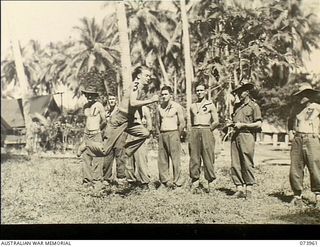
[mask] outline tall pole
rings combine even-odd
[[[22,91],[22,95],[23,113],[25,122],[26,132],[26,150],[27,150],[29,154],[31,150],[32,152],[32,137],[33,137],[31,129],[32,120],[30,114],[30,104],[29,100],[30,96],[30,90],[26,75],[25,75],[22,57],[21,53],[20,46],[18,39],[17,39],[14,26],[11,26],[12,36],[12,41],[11,41],[16,69],[17,77]]]
[[[192,98],[192,87],[191,83],[192,79],[192,66],[190,52],[190,46],[188,22],[188,17],[187,19],[185,0],[180,0],[181,8],[181,13],[183,28],[183,40],[184,50],[185,66],[186,82],[186,86],[187,106],[187,126],[189,130],[191,128],[190,109]]]
[[[131,70],[130,48],[129,44],[128,33],[127,20],[126,15],[125,6],[123,1],[119,1],[116,6],[116,10],[118,23],[119,34],[121,53],[121,69],[122,73],[123,85],[124,90],[128,88],[132,81]]]

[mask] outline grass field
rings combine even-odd
[[[289,152],[281,150],[275,151],[271,146],[263,145],[257,145],[256,152],[256,175],[257,181],[252,200],[235,199],[230,196],[235,192],[229,173],[230,163],[229,149],[227,144],[225,148],[218,156],[216,162],[216,190],[210,193],[191,194],[188,185],[188,156],[185,152],[182,158],[183,174],[186,178],[186,183],[181,189],[172,191],[151,189],[150,191],[143,191],[135,190],[119,193],[114,185],[99,197],[92,196],[81,185],[81,159],[59,158],[40,158],[34,157],[29,161],[22,156],[2,155],[1,164],[1,224],[48,224],[73,223],[77,224],[86,223],[157,223],[240,224],[320,224],[320,210],[314,208],[314,198],[310,190],[308,173],[306,174],[304,199],[305,207],[301,208],[295,208],[289,204],[292,197],[288,178],[289,166],[267,164],[263,161],[269,159],[289,159]],[[149,169],[153,181],[158,180],[157,157],[157,152],[150,149],[149,156]],[[183,150],[187,150],[186,145]]]

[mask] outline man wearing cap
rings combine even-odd
[[[289,135],[292,142],[290,157],[291,155],[290,179],[290,184],[294,194],[294,197],[292,203],[297,206],[303,206],[302,196],[303,188],[304,169],[306,165],[310,173],[311,191],[315,193],[316,207],[320,209],[320,104],[314,102],[320,102],[319,91],[313,89],[309,83],[301,83],[298,91],[292,95],[294,102],[288,123]]]
[[[158,152],[158,163],[159,175],[161,184],[162,184],[170,189],[174,189],[182,185],[181,166],[181,149],[180,134],[185,126],[185,122],[183,114],[183,110],[181,105],[171,100],[172,94],[172,90],[169,86],[165,86],[161,88],[161,93],[162,101],[158,108],[157,116],[160,130]],[[172,161],[173,175],[173,180],[170,179],[169,164],[169,157]]]
[[[200,171],[201,163],[201,158],[203,162],[204,172],[204,176],[207,181],[203,186],[206,192],[209,192],[211,187],[213,186],[213,182],[216,178],[214,171],[214,162],[215,156],[214,152],[215,140],[212,131],[217,127],[218,123],[218,116],[217,111],[213,103],[206,99],[207,91],[207,87],[203,84],[198,84],[196,87],[197,102],[193,103],[190,108],[191,123],[192,127],[190,134],[189,146],[190,154],[190,159],[189,168],[190,176],[192,180],[192,191],[195,192],[198,190],[199,186]]]
[[[136,111],[142,112],[140,107],[154,103],[158,101],[158,95],[154,95],[149,99],[145,99],[148,90],[148,86],[150,83],[151,73],[150,69],[145,66],[138,66],[133,73],[134,82],[124,89],[122,100],[119,105],[118,111],[112,115],[103,135],[104,143],[93,142],[87,143],[87,147],[90,151],[90,156],[105,156],[110,153],[113,148],[124,131],[125,132],[136,137],[133,141],[129,141],[125,143],[124,159],[131,157],[136,150],[141,146],[149,135],[149,131],[141,124],[134,122],[134,115]]]
[[[81,154],[85,162],[82,167],[83,177],[83,183],[86,184],[95,183],[102,180],[102,160],[97,158],[97,162],[93,162],[93,157],[89,154],[88,150],[83,150],[83,145],[90,141],[102,142],[101,127],[104,123],[106,119],[105,115],[105,111],[103,105],[97,101],[98,96],[99,96],[94,86],[90,85],[85,89],[81,91],[84,94],[88,101],[84,106],[84,114],[86,117],[86,122],[84,132],[83,142],[80,146],[77,155],[80,156]]]
[[[112,174],[112,170],[114,159],[116,162],[116,177],[118,180],[118,182],[124,180],[126,176],[125,173],[125,165],[123,160],[121,156],[123,147],[128,134],[124,133],[119,137],[119,138],[116,144],[109,154],[104,158],[103,169],[103,177],[105,181],[110,182],[111,182],[113,176]],[[107,124],[110,120],[111,116],[117,112],[118,110],[117,97],[113,94],[109,94],[108,97],[108,102],[106,112],[106,114]]]
[[[237,95],[239,102],[235,104],[232,119],[234,131],[231,141],[231,176],[237,190],[233,197],[240,198],[250,198],[252,194],[252,187],[255,183],[254,170],[254,164],[253,160],[254,156],[255,138],[255,132],[261,129],[262,120],[260,108],[250,97],[250,92],[255,86],[251,83],[247,83],[241,85],[231,92]]]

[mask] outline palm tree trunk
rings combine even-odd
[[[237,77],[237,72],[236,67],[233,71],[234,77],[234,81],[236,87],[239,83],[238,76]]]
[[[169,80],[168,75],[166,71],[162,60],[160,55],[158,55],[157,58],[162,72],[165,82],[166,85],[171,86],[171,84]]]
[[[188,24],[188,20],[186,12],[185,0],[180,0],[181,8],[181,16],[183,27],[183,38],[184,52],[185,64],[186,82],[186,86],[187,106],[187,126],[189,130],[191,127],[190,109],[192,98],[192,90],[191,86],[192,76],[192,66],[190,52],[190,44],[189,35]]]
[[[177,100],[177,74],[175,71],[174,76],[174,100]]]
[[[131,69],[130,49],[128,35],[127,19],[125,9],[124,3],[123,1],[119,1],[116,8],[119,32],[120,45],[121,51],[121,67],[123,82],[123,87],[127,89],[132,82]]]
[[[239,62],[240,76],[240,80],[244,79],[243,78],[243,73],[242,60],[241,62],[242,58],[241,51],[239,50],[238,54]]]
[[[14,37],[12,41],[12,45],[15,63],[18,80],[22,91],[22,95],[23,113],[25,122],[26,134],[26,147],[25,147],[28,152],[28,155],[31,151],[32,153],[33,144],[31,140],[33,139],[33,136],[31,128],[32,120],[30,114],[30,107],[29,96],[30,98],[29,90],[30,90],[26,76],[24,72],[24,68],[21,53],[19,44],[18,40]]]

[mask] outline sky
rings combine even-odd
[[[22,45],[26,43],[31,39],[39,40],[42,45],[44,45],[50,42],[65,41],[70,37],[74,37],[78,33],[72,28],[80,23],[79,19],[82,17],[95,17],[99,24],[106,14],[112,11],[111,7],[103,7],[105,1],[23,1],[1,1],[1,54],[8,47],[14,30]]]
[[[6,55],[5,51],[10,47],[10,41],[14,33],[23,46],[31,39],[37,40],[43,46],[50,42],[65,41],[69,38],[73,38],[77,37],[77,31],[72,28],[80,23],[79,19],[83,17],[95,17],[99,24],[103,18],[108,14],[114,11],[114,7],[110,5],[103,7],[105,1],[1,1],[1,59]],[[316,50],[311,54],[310,59],[305,59],[307,69],[311,72],[320,73],[320,50]],[[305,8],[308,10],[312,9],[320,17],[320,0],[303,0]]]

